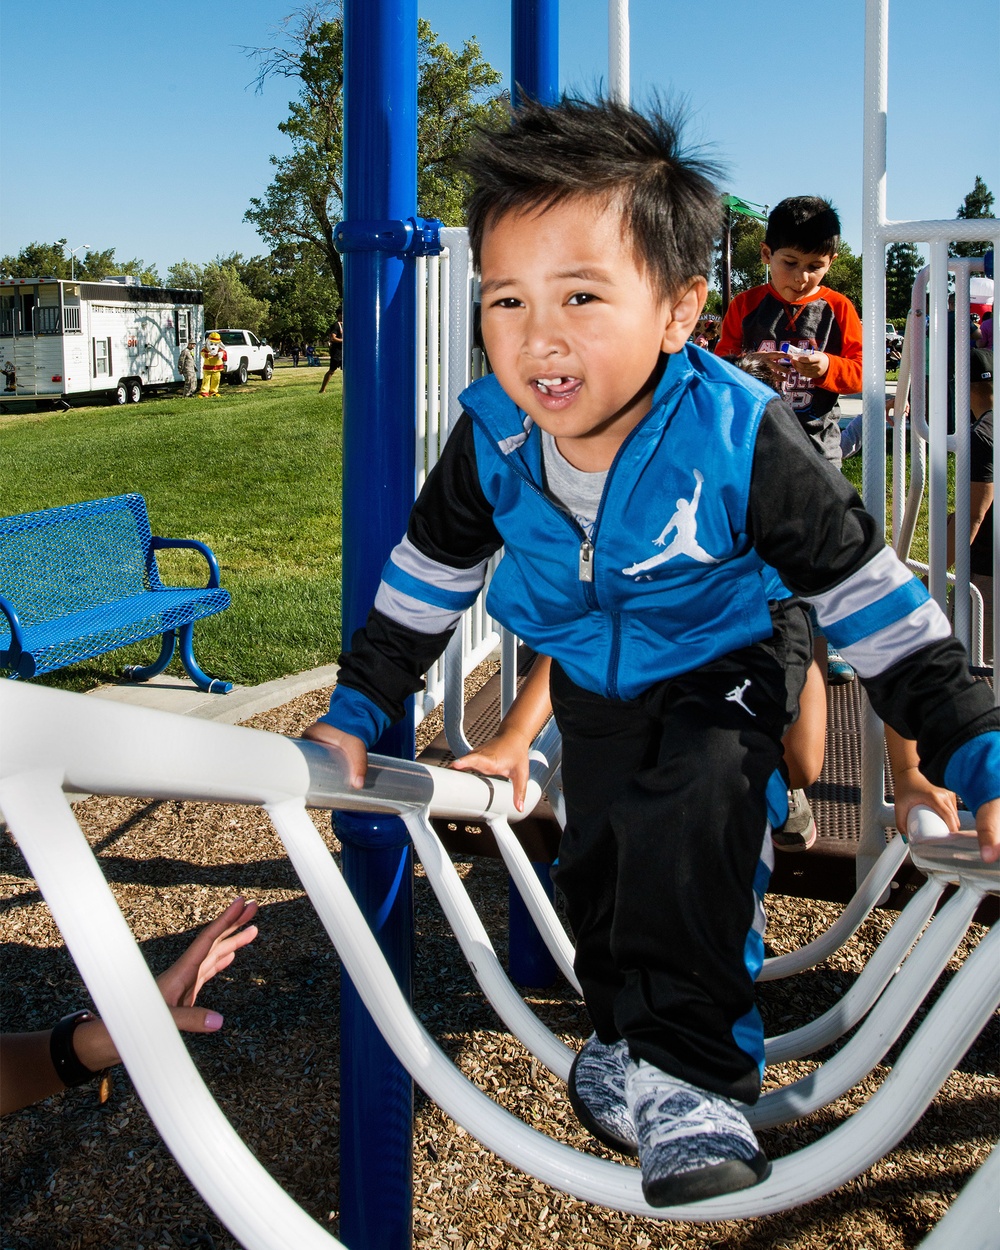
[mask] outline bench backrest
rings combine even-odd
[[[162,586],[151,550],[151,534],[145,502],[141,494],[130,494],[79,503],[0,519],[0,594],[12,604],[24,626],[50,620]]]

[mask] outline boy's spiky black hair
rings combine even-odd
[[[582,196],[619,205],[625,230],[631,238],[638,264],[645,269],[657,294],[665,298],[679,291],[691,277],[709,274],[716,240],[720,233],[720,197],[713,181],[720,173],[715,163],[680,146],[680,116],[657,107],[647,115],[606,99],[591,101],[566,96],[554,106],[527,99],[512,111],[510,126],[500,131],[482,131],[463,164],[475,184],[467,216],[474,261],[479,266],[484,231],[508,212],[542,211],[572,197]]]
[[[787,198],[776,205],[768,217],[764,242],[772,251],[786,247],[827,256],[834,256],[839,249],[841,225],[837,212],[829,202],[819,197],[801,196]]]

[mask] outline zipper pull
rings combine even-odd
[[[582,582],[593,582],[593,544],[585,537],[580,545],[579,554],[578,579]]]

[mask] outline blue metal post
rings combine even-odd
[[[345,73],[344,222],[337,232],[345,270],[342,624],[345,644],[365,621],[387,556],[404,531],[414,491],[415,366],[415,273],[405,225],[416,213],[417,0],[346,0],[344,7]],[[405,1250],[412,1245],[412,1082],[389,1050],[346,977],[342,991],[341,1070],[340,1239],[353,1250]],[[412,864],[407,833],[399,820],[338,813],[334,821],[342,840],[344,872],[404,991],[409,993],[412,961]],[[406,758],[413,757],[413,714],[380,741],[378,750]]]
[[[512,979],[523,987],[546,988],[557,980],[558,966],[543,941],[523,899],[512,878],[508,881],[509,918],[508,969]],[[554,887],[551,877],[552,864],[548,863],[532,863],[532,867],[550,902],[554,900]]]
[[[558,45],[558,0],[511,0],[512,56],[511,98],[516,102],[524,95],[546,103],[555,103],[559,98]],[[509,891],[509,953],[508,966],[512,977],[522,985],[541,988],[551,985],[556,978],[557,968],[517,891],[512,884]],[[550,865],[534,864],[535,872],[551,896]]]
[[[511,14],[512,48],[511,60],[512,68],[511,99],[516,103],[522,93],[545,103],[555,102],[559,97],[558,50],[558,0],[512,0]]]

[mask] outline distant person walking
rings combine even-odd
[[[337,319],[330,331],[329,337],[330,351],[330,364],[321,384],[320,393],[324,392],[330,380],[335,372],[342,367],[343,357],[343,334],[342,309],[338,308],[336,314]]]
[[[292,357],[293,367],[298,367],[300,355],[300,347],[296,344],[291,347],[290,352]]]

